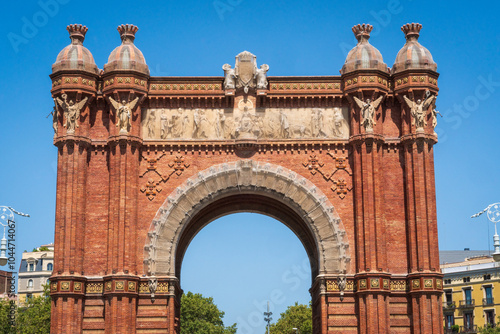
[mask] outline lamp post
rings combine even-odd
[[[16,214],[25,217],[29,217],[29,215],[17,211],[11,207],[4,206],[0,206],[0,223],[3,227],[3,236],[0,242],[0,266],[5,266],[7,263],[9,258],[7,256],[7,243],[6,234],[7,226],[9,229],[9,241],[15,242],[15,227],[14,214]],[[10,257],[14,257],[14,261],[12,261],[12,270],[14,268],[15,256]],[[13,250],[13,255],[16,253]]]
[[[270,322],[272,319],[271,314],[272,316],[272,312],[269,311],[269,301],[267,304],[267,312],[264,312],[264,321],[267,322],[267,334],[271,333],[270,332]]]
[[[299,334],[300,332],[298,328],[293,328],[293,330],[294,330],[296,334]]]
[[[497,231],[497,223],[500,222],[500,203],[493,203],[483,210],[471,216],[471,218],[475,218],[480,216],[487,211],[487,216],[489,220],[495,224],[495,233],[493,237],[494,243],[494,249],[493,258],[495,262],[500,262],[500,237]]]

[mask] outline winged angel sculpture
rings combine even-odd
[[[88,97],[86,97],[81,101],[75,104],[71,99],[68,103],[67,98],[67,94],[62,94],[61,96],[63,100],[57,97],[56,98],[57,103],[59,104],[64,111],[64,115],[66,118],[64,126],[67,130],[67,133],[74,133],[75,129],[79,127],[78,122],[80,116],[80,112],[84,106],[88,99]]]
[[[416,125],[416,129],[423,128],[427,123],[425,118],[426,112],[428,108],[437,96],[431,94],[428,89],[425,93],[425,100],[423,101],[419,99],[415,102],[410,100],[405,94],[404,99],[410,109],[412,117],[413,117],[412,124]],[[437,125],[437,120],[436,123]]]
[[[374,117],[375,119],[375,113],[383,98],[383,96],[381,96],[374,101],[368,99],[364,102],[356,97],[354,97],[355,102],[359,107],[361,111],[362,118],[362,124],[367,131],[373,131],[373,127],[376,123]]]
[[[120,133],[126,133],[130,130],[131,126],[131,112],[137,104],[139,97],[137,97],[133,100],[127,103],[123,99],[121,103],[114,100],[113,98],[109,97],[111,103],[115,109],[117,113],[117,122],[116,126],[120,129]]]

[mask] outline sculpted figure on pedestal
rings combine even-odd
[[[224,87],[226,89],[234,89],[235,87],[235,80],[236,76],[235,73],[235,69],[232,69],[230,64],[224,64],[222,68],[223,69],[225,74]]]
[[[260,67],[260,69],[256,69],[255,73],[255,77],[257,81],[257,89],[266,89],[268,85],[267,76],[267,71],[269,70],[269,66],[266,64],[262,64]]]
[[[57,103],[58,103],[56,99],[54,99],[55,106],[54,106],[52,111],[51,112],[46,118],[48,118],[48,116],[52,115],[52,124],[54,132],[54,136],[55,135],[57,134],[58,126],[58,116]]]
[[[66,118],[64,126],[67,130],[67,133],[74,133],[75,129],[79,127],[78,122],[80,116],[80,112],[83,107],[89,98],[86,97],[81,101],[75,104],[71,99],[68,103],[67,101],[67,97],[66,93],[61,95],[64,100],[56,97],[57,103],[62,107],[64,111],[64,115]]]
[[[435,129],[437,125],[437,114],[439,114],[442,118],[443,116],[440,112],[435,109],[435,105],[432,110],[432,123],[433,129]]]
[[[137,97],[132,101],[128,103],[124,100],[120,103],[114,100],[113,98],[109,97],[109,99],[116,111],[117,115],[117,121],[116,126],[120,129],[120,133],[126,133],[130,131],[131,125],[131,112],[138,102],[139,98]]]
[[[359,107],[361,111],[362,120],[361,123],[365,128],[367,132],[373,132],[373,126],[376,124],[375,119],[375,114],[377,109],[383,98],[383,95],[374,101],[368,99],[364,102],[356,97],[354,96],[354,100]]]
[[[238,137],[242,137],[246,135],[248,136],[249,135],[253,136],[253,132],[255,124],[254,125],[254,120],[248,109],[245,105],[241,118],[237,119],[238,125],[235,130],[235,135],[238,139]]]
[[[406,103],[410,109],[411,114],[413,118],[412,121],[412,125],[415,125],[417,129],[422,129],[427,123],[425,118],[427,110],[429,106],[435,99],[435,95],[431,95],[428,89],[425,94],[426,96],[425,100],[423,101],[419,99],[415,102],[411,100],[405,96],[403,96]],[[437,125],[437,120],[436,123]]]

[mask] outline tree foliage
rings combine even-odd
[[[485,326],[484,328],[480,328],[479,331],[480,334],[500,334],[500,327],[496,326],[498,327]]]
[[[186,294],[183,294],[181,301],[181,334],[232,334],[236,333],[236,323],[228,327],[224,327],[223,320],[224,312],[219,310],[213,301],[213,297],[206,298],[199,294],[193,294],[191,291]]]
[[[285,312],[281,313],[280,317],[277,322],[271,325],[270,330],[270,334],[290,334],[294,333],[293,328],[298,328],[300,334],[312,334],[312,312],[311,303],[307,306],[296,302],[294,306],[289,306]]]
[[[5,334],[50,334],[50,328],[51,301],[48,289],[48,285],[45,285],[43,295],[31,298],[27,300],[27,305],[17,308],[16,309],[15,327],[10,326],[9,315],[11,310],[9,301],[7,298],[0,300],[0,333]]]
[[[51,299],[49,293],[49,286],[47,283],[44,287],[44,293],[40,296],[33,297],[27,300],[27,305],[18,309],[16,324],[16,334],[46,334],[50,333]]]

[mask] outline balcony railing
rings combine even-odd
[[[477,333],[477,325],[473,325],[469,326],[460,326],[460,332],[458,333]]]
[[[443,305],[443,311],[454,311],[456,309],[456,305],[454,301],[449,301],[451,302],[444,302]]]
[[[488,297],[490,298],[483,298],[483,306],[489,306],[494,305],[494,298],[492,297]]]
[[[473,299],[469,299],[465,300],[461,300],[459,304],[459,308],[473,308],[475,305],[475,300]]]

